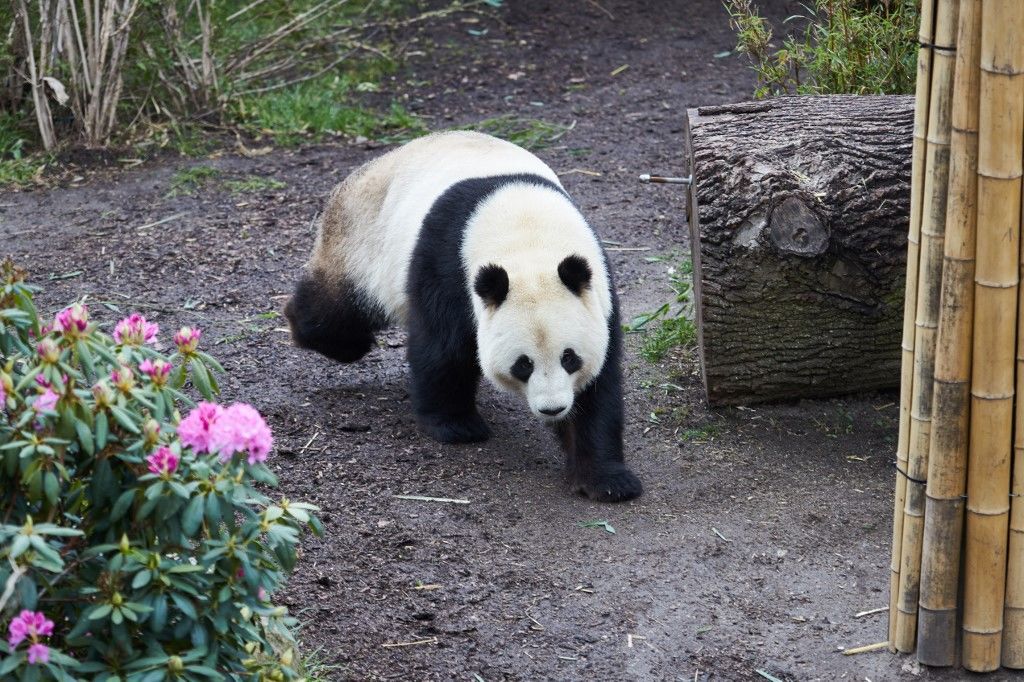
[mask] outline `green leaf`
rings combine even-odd
[[[205,366],[198,359],[194,359],[189,362],[189,366],[193,383],[202,396],[208,400],[214,400],[214,392],[211,383],[211,377]]]
[[[611,534],[617,533],[607,520],[593,520],[595,521],[581,522],[579,525],[584,528],[600,528]]]
[[[99,620],[108,616],[111,612],[113,608],[111,604],[100,604],[92,609],[86,617],[90,620]]]
[[[9,555],[10,559],[16,559],[28,549],[30,545],[30,540],[29,536],[22,534],[17,534],[12,543]]]
[[[141,432],[134,422],[130,414],[122,408],[117,406],[110,406],[110,412],[121,427],[134,434],[138,435]]]
[[[172,480],[167,483],[174,493],[176,495],[184,499],[189,499],[190,495],[189,490],[185,486],[180,483]]]
[[[59,498],[60,486],[58,478],[54,472],[49,471],[44,474],[43,484],[45,497],[51,506],[56,506]]]
[[[111,613],[111,620],[113,624],[118,625],[122,623],[124,619],[123,612],[121,608],[114,608]]]
[[[300,508],[289,505],[287,509],[287,513],[301,523],[308,523],[310,519],[310,515]]]
[[[135,498],[135,489],[128,489],[119,496],[112,509],[110,515],[111,521],[118,521],[125,515],[130,508]]]
[[[195,495],[189,502],[182,516],[182,531],[189,536],[194,536],[198,530],[202,522],[204,509],[205,495]]]
[[[87,345],[83,340],[78,340],[75,345],[76,350],[79,358],[86,371],[87,377],[91,380],[96,378],[95,361]]]
[[[198,619],[198,615],[191,601],[175,593],[171,593],[171,599],[178,608],[185,616],[194,621]]]
[[[95,444],[98,449],[102,449],[107,445],[108,429],[108,420],[105,412],[100,412],[96,415],[95,424]]]
[[[134,589],[139,589],[147,585],[151,582],[153,575],[151,571],[147,569],[144,569],[136,574],[132,581],[131,586]]]
[[[79,443],[86,454],[90,457],[94,455],[95,449],[95,444],[92,431],[84,421],[76,419],[74,423]]]
[[[12,672],[21,665],[27,663],[25,655],[19,652],[14,655],[5,657],[0,663],[0,676],[6,675]]]

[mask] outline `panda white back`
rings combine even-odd
[[[533,154],[509,142],[476,132],[450,131],[418,138],[364,165],[339,187],[332,196],[310,264],[311,268],[343,273],[346,278],[359,283],[365,294],[371,296],[393,324],[404,324],[407,313],[406,286],[410,261],[423,221],[434,202],[452,185],[470,178],[526,173],[538,175],[560,186],[557,174]],[[350,215],[332,215],[331,208],[340,209]]]

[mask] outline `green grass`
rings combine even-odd
[[[286,88],[240,99],[230,114],[244,128],[252,134],[271,136],[278,144],[293,145],[337,136],[362,137],[389,142],[410,139],[426,131],[422,121],[394,102],[386,111],[376,111],[357,104],[352,94],[363,81],[343,76],[333,76],[310,81]]]
[[[712,439],[720,434],[721,430],[720,426],[713,424],[706,424],[702,426],[686,429],[679,436],[682,441],[703,442]]]
[[[757,98],[788,93],[805,94],[888,94],[913,93],[915,83],[919,0],[894,0],[884,3],[861,0],[815,0],[804,5],[808,15],[791,17],[786,21],[799,20],[806,24],[803,34],[785,37],[780,48],[773,40],[772,26],[759,14],[755,0],[725,0],[731,24],[737,35],[738,50],[749,55],[758,79]]]
[[[564,125],[543,120],[509,115],[485,119],[460,128],[464,130],[473,130],[493,135],[534,151],[550,146],[567,134],[575,125]]]
[[[192,194],[205,184],[210,180],[220,175],[220,171],[210,166],[200,165],[178,170],[172,177],[168,196],[176,196],[182,194]]]
[[[225,181],[224,186],[231,192],[235,194],[273,190],[277,190],[285,188],[287,184],[278,180],[257,176],[249,176],[243,179]]]
[[[658,326],[653,330],[646,333],[640,349],[641,356],[650,363],[659,362],[669,350],[679,347],[689,348],[693,346],[696,340],[696,327],[692,321],[684,317],[676,317],[661,320]]]
[[[10,112],[0,112],[0,186],[19,186],[28,184],[33,181],[52,160],[51,155],[37,154],[27,154],[25,148],[32,133],[25,129],[26,125],[24,117]]]
[[[697,330],[692,318],[693,314],[692,289],[692,261],[687,257],[682,260],[678,266],[669,270],[669,284],[675,295],[674,300],[665,303],[656,310],[639,315],[623,328],[628,333],[640,333],[644,335],[640,349],[640,355],[650,363],[657,363],[671,350],[675,348],[691,349],[697,341]],[[660,262],[670,259],[666,257],[651,257],[649,261]]]

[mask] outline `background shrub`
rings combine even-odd
[[[737,34],[739,50],[750,56],[758,81],[755,96],[759,98],[782,94],[901,94],[913,92],[915,86],[919,0],[817,0],[806,5],[809,14],[790,17],[787,22],[804,25],[803,36],[785,36],[780,47],[773,43],[772,27],[758,13],[755,0],[726,0],[730,22]]]
[[[77,679],[153,682],[157,680],[290,680],[298,677],[290,627],[296,623],[270,601],[294,566],[302,530],[322,531],[312,506],[283,499],[273,502],[262,490],[277,483],[265,464],[273,439],[259,412],[247,405],[222,406],[207,401],[195,406],[183,392],[189,384],[209,401],[217,391],[215,375],[224,370],[199,348],[201,332],[186,327],[174,334],[175,351],[168,356],[153,348],[160,329],[136,313],[118,322],[110,334],[79,304],[59,312],[51,324],[41,324],[23,275],[9,260],[0,265],[0,629],[0,680]]]

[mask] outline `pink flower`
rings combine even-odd
[[[58,363],[60,356],[60,349],[56,342],[51,338],[46,337],[40,340],[37,346],[37,352],[39,356],[44,363],[53,364]]]
[[[88,325],[88,316],[87,307],[77,303],[56,314],[52,328],[70,336],[75,336],[85,331]]]
[[[224,462],[238,452],[247,451],[249,464],[265,461],[272,446],[272,434],[259,412],[249,404],[237,403],[225,409],[223,415],[213,423],[210,432],[210,443],[213,449],[219,452],[220,457]]]
[[[49,649],[45,644],[39,643],[35,643],[30,646],[28,650],[28,663],[33,664],[39,663],[46,664],[49,660]]]
[[[171,364],[162,359],[151,360],[147,358],[139,364],[139,370],[148,376],[155,384],[159,386],[163,385],[166,381],[171,369]]]
[[[0,411],[4,410],[6,406],[6,399],[7,397],[5,388],[2,381],[0,383]]]
[[[266,591],[263,587],[258,588],[257,596],[260,601],[264,602],[268,601],[268,595]]]
[[[46,387],[46,390],[37,396],[32,406],[36,412],[51,411],[55,410],[59,397],[52,389]]]
[[[179,457],[172,452],[168,447],[165,446],[160,448],[154,453],[147,457],[148,469],[151,473],[164,476],[168,476],[177,469],[179,462]]]
[[[35,644],[40,636],[50,636],[53,631],[54,623],[45,617],[44,613],[24,610],[9,624],[9,632],[8,643],[12,649],[29,637]]]
[[[119,321],[116,326],[113,334],[115,341],[119,344],[138,346],[148,343],[153,343],[160,327],[155,323],[149,323],[140,313],[132,313],[131,315]]]
[[[174,341],[180,353],[184,355],[188,355],[195,352],[201,335],[201,330],[192,328],[186,326],[181,328],[174,336]]]
[[[201,402],[178,425],[177,432],[183,444],[194,449],[198,453],[206,453],[211,452],[211,430],[214,425],[224,413],[224,408],[217,404],[208,402]]]

